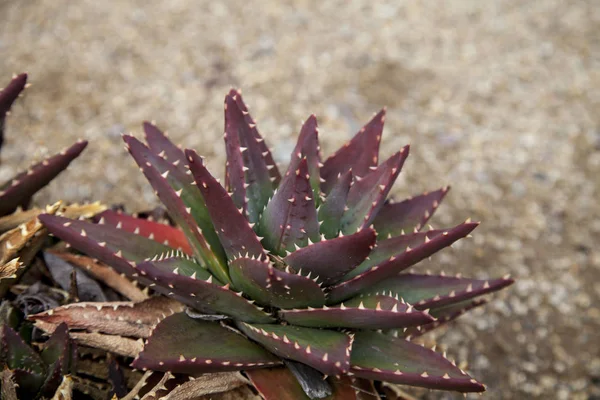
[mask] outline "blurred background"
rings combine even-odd
[[[125,131],[140,136],[142,120],[153,120],[177,142],[200,151],[216,175],[223,176],[223,98],[230,86],[241,88],[262,133],[274,151],[277,160],[285,164],[303,119],[313,112],[318,118],[324,156],[347,140],[383,105],[389,107],[381,152],[387,157],[409,142],[412,152],[393,191],[397,199],[450,184],[452,189],[431,223],[436,227],[458,223],[469,217],[483,222],[471,238],[421,264],[419,268],[483,277],[511,275],[519,281],[491,304],[461,318],[435,340],[478,379],[487,384],[489,399],[600,399],[600,202],[600,4],[595,0],[483,1],[228,1],[145,0],[129,1],[0,0],[0,79],[7,83],[13,72],[29,72],[31,85],[8,121],[0,175],[2,181],[24,166],[83,137],[91,142],[87,151],[63,176],[38,195],[37,202],[101,200],[110,204],[125,203],[131,212],[158,205],[150,187],[124,150],[119,135]],[[447,400],[459,396],[432,392],[411,392],[418,397]]]

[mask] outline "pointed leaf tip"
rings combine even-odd
[[[362,177],[369,173],[371,168],[378,165],[379,150],[385,117],[386,110],[382,109],[347,143],[329,158],[325,162],[321,171],[321,177],[324,181],[321,186],[323,192],[328,193],[335,183],[337,176],[351,169],[353,170],[354,175]]]

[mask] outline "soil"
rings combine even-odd
[[[0,171],[0,180],[81,137],[91,141],[86,154],[36,198],[37,202],[96,200],[127,204],[130,210],[146,209],[158,204],[149,186],[122,148],[121,132],[141,133],[141,120],[150,119],[169,131],[174,141],[198,150],[218,176],[224,171],[222,98],[231,86],[241,87],[253,114],[280,162],[285,163],[303,118],[314,112],[319,120],[323,152],[327,155],[346,140],[381,106],[388,106],[382,153],[386,157],[408,142],[412,153],[394,190],[397,199],[450,184],[453,188],[431,223],[435,226],[452,225],[469,217],[483,222],[471,238],[419,265],[418,270],[443,271],[486,278],[511,274],[518,282],[489,305],[463,317],[435,339],[475,377],[488,384],[488,399],[588,399],[600,397],[600,279],[600,202],[600,8],[594,0],[487,1],[467,0],[458,2],[406,1],[196,1],[172,0],[101,2],[90,0],[1,0],[0,5],[0,77],[5,83],[13,72],[29,71],[32,84],[9,118]],[[454,394],[416,392],[426,398],[455,398]]]

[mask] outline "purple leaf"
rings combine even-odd
[[[5,119],[17,97],[19,97],[26,85],[27,79],[27,74],[23,73],[14,77],[6,87],[0,91],[0,148],[2,147],[4,135]]]
[[[406,146],[374,170],[360,178],[356,177],[348,193],[346,204],[346,208],[341,220],[341,231],[345,234],[349,234],[369,226],[382,206],[406,159],[409,153],[409,147]]]
[[[19,205],[26,204],[34,194],[49,183],[71,163],[84,149],[87,145],[87,141],[80,141],[60,153],[32,166],[26,171],[19,174],[0,188],[0,216],[8,214],[14,211]]]
[[[452,390],[462,392],[481,392],[485,390],[484,386],[465,373],[441,355],[419,345],[411,343],[402,338],[397,338],[373,331],[361,331],[356,334],[352,349],[351,360],[351,371],[358,377],[395,383],[441,390]]]
[[[182,198],[183,188],[177,191],[172,187],[167,179],[169,174],[168,170],[161,174],[155,165],[145,160],[144,146],[130,136],[124,136],[128,149],[140,167],[146,177],[155,190],[157,195],[168,210],[170,215],[185,234],[191,246],[195,256],[204,263],[214,276],[223,282],[230,283],[225,260],[221,259],[213,250],[203,234],[203,230],[198,226],[192,215],[192,207],[188,207],[184,202]]]
[[[320,232],[328,239],[336,238],[338,236],[341,224],[342,217],[346,207],[347,198],[352,182],[352,171],[350,170],[341,175],[339,175],[336,182],[318,210],[318,218],[321,224],[320,228]]]
[[[445,247],[466,236],[479,225],[476,223],[466,222],[448,230],[435,230],[399,236],[379,242],[368,259],[345,276],[344,281],[334,286],[328,294],[328,304],[335,304],[386,279],[393,277],[403,270],[430,256]]]
[[[227,156],[226,173],[226,188],[233,193],[232,197],[236,207],[241,208],[251,223],[255,223],[267,202],[272,195],[274,186],[279,180],[279,173],[270,152],[256,128],[256,124],[248,112],[239,92],[233,90],[225,97],[225,140]]]
[[[296,325],[319,328],[344,328],[367,329],[388,329],[401,328],[426,324],[433,321],[433,318],[426,313],[415,310],[411,306],[392,297],[383,295],[356,297],[338,306],[312,309],[283,310],[279,312],[280,317],[291,324]]]
[[[352,338],[344,333],[330,330],[323,330],[289,325],[263,324],[249,324],[241,322],[236,325],[251,339],[259,343],[273,353],[280,357],[294,360],[310,366],[327,375],[337,375],[344,374],[349,370],[350,350],[352,346]]]
[[[328,194],[334,185],[338,176],[345,173],[351,169],[355,176],[363,177],[370,172],[371,167],[376,167],[378,163],[378,155],[386,110],[383,109],[373,117],[352,139],[326,160],[321,170],[321,177],[324,181],[321,186],[323,192]]]
[[[248,221],[236,207],[232,199],[226,191],[208,171],[201,161],[200,157],[193,150],[185,150],[189,166],[198,187],[203,197],[212,222],[229,260],[244,254],[261,259],[265,258],[264,250],[259,240]]]
[[[279,365],[281,360],[259,346],[246,339],[243,335],[221,326],[219,323],[190,319],[184,312],[168,317],[158,324],[152,335],[145,344],[144,349],[132,363],[133,368],[178,373],[191,374],[253,369]]]
[[[140,263],[137,267],[142,275],[153,282],[153,287],[156,291],[192,307],[204,313],[226,315],[239,320],[251,322],[268,323],[273,322],[272,318],[260,308],[244,298],[241,292],[235,292],[230,289],[228,284],[224,285],[192,261],[179,258],[170,258]]]
[[[143,125],[146,141],[149,147],[153,152],[161,157],[170,164],[176,167],[184,174],[186,173],[185,164],[185,156],[182,149],[172,143],[168,137],[152,123],[145,121]]]
[[[390,202],[385,204],[377,214],[373,222],[379,237],[397,236],[403,232],[410,233],[416,230],[421,230],[436,210],[450,188],[448,186],[432,192],[427,192],[421,195],[413,197],[397,203]]]
[[[294,274],[289,270],[283,271],[276,268],[268,262],[250,258],[238,258],[230,262],[230,275],[235,286],[260,304],[273,306],[281,308],[288,308],[312,306],[321,307],[325,302],[325,295],[318,284],[308,276]]]
[[[300,132],[297,143],[291,155],[290,160],[289,170],[296,170],[303,158],[307,159],[308,170],[310,177],[310,183],[313,190],[313,196],[318,203],[321,194],[320,187],[320,173],[319,171],[321,163],[319,142],[318,137],[318,129],[316,117],[313,113],[306,121],[303,125]]]
[[[295,170],[288,169],[280,186],[266,208],[259,224],[259,233],[264,236],[265,248],[279,255],[296,250],[299,247],[304,247],[309,244],[309,239],[315,242],[319,240],[319,228],[313,195],[309,180],[307,160],[303,159]]]
[[[373,229],[368,228],[351,235],[338,237],[330,240],[325,240],[311,244],[292,253],[285,257],[284,261],[289,265],[296,270],[302,269],[306,271],[312,272],[313,276],[319,276],[319,281],[326,285],[330,285],[335,283],[340,280],[343,276],[365,260],[371,251],[375,244],[376,236]]]

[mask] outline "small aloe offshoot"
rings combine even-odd
[[[511,285],[509,277],[486,280],[405,272],[408,268],[470,234],[478,224],[468,221],[446,229],[421,230],[447,193],[447,187],[395,203],[386,199],[409,154],[408,145],[380,164],[379,149],[386,110],[375,115],[351,141],[322,163],[316,118],[311,115],[302,127],[287,170],[281,174],[238,91],[231,90],[225,98],[226,177],[224,186],[211,174],[195,151],[177,148],[154,124],[144,123],[147,144],[125,134],[125,145],[176,223],[176,228],[108,211],[98,216],[96,223],[49,215],[39,216],[46,229],[76,249],[107,264],[132,279],[188,306],[189,310],[167,316],[151,331],[140,354],[133,361],[134,368],[189,375],[242,370],[265,398],[275,398],[277,392],[295,393],[294,397],[360,398],[361,392],[347,389],[361,387],[372,380],[463,392],[481,392],[486,388],[441,354],[407,340],[457,317],[462,311],[480,304],[478,297]],[[324,386],[309,384],[315,372]]]
[[[3,369],[0,387],[3,399],[29,399],[52,398],[55,394],[65,375],[75,372],[76,352],[75,346],[69,337],[68,329],[65,324],[59,325],[52,336],[43,346],[41,352],[37,352],[26,343],[20,335],[7,324],[0,324],[0,365]]]
[[[88,142],[80,140],[68,148],[53,156],[31,166],[26,170],[18,174],[0,186],[0,216],[10,214],[19,207],[24,207],[28,205],[32,196],[49,183],[75,159],[79,156],[86,146]],[[27,85],[27,74],[21,74],[14,77],[12,81],[0,92],[0,149],[3,145],[6,117],[16,99],[20,96]]]

